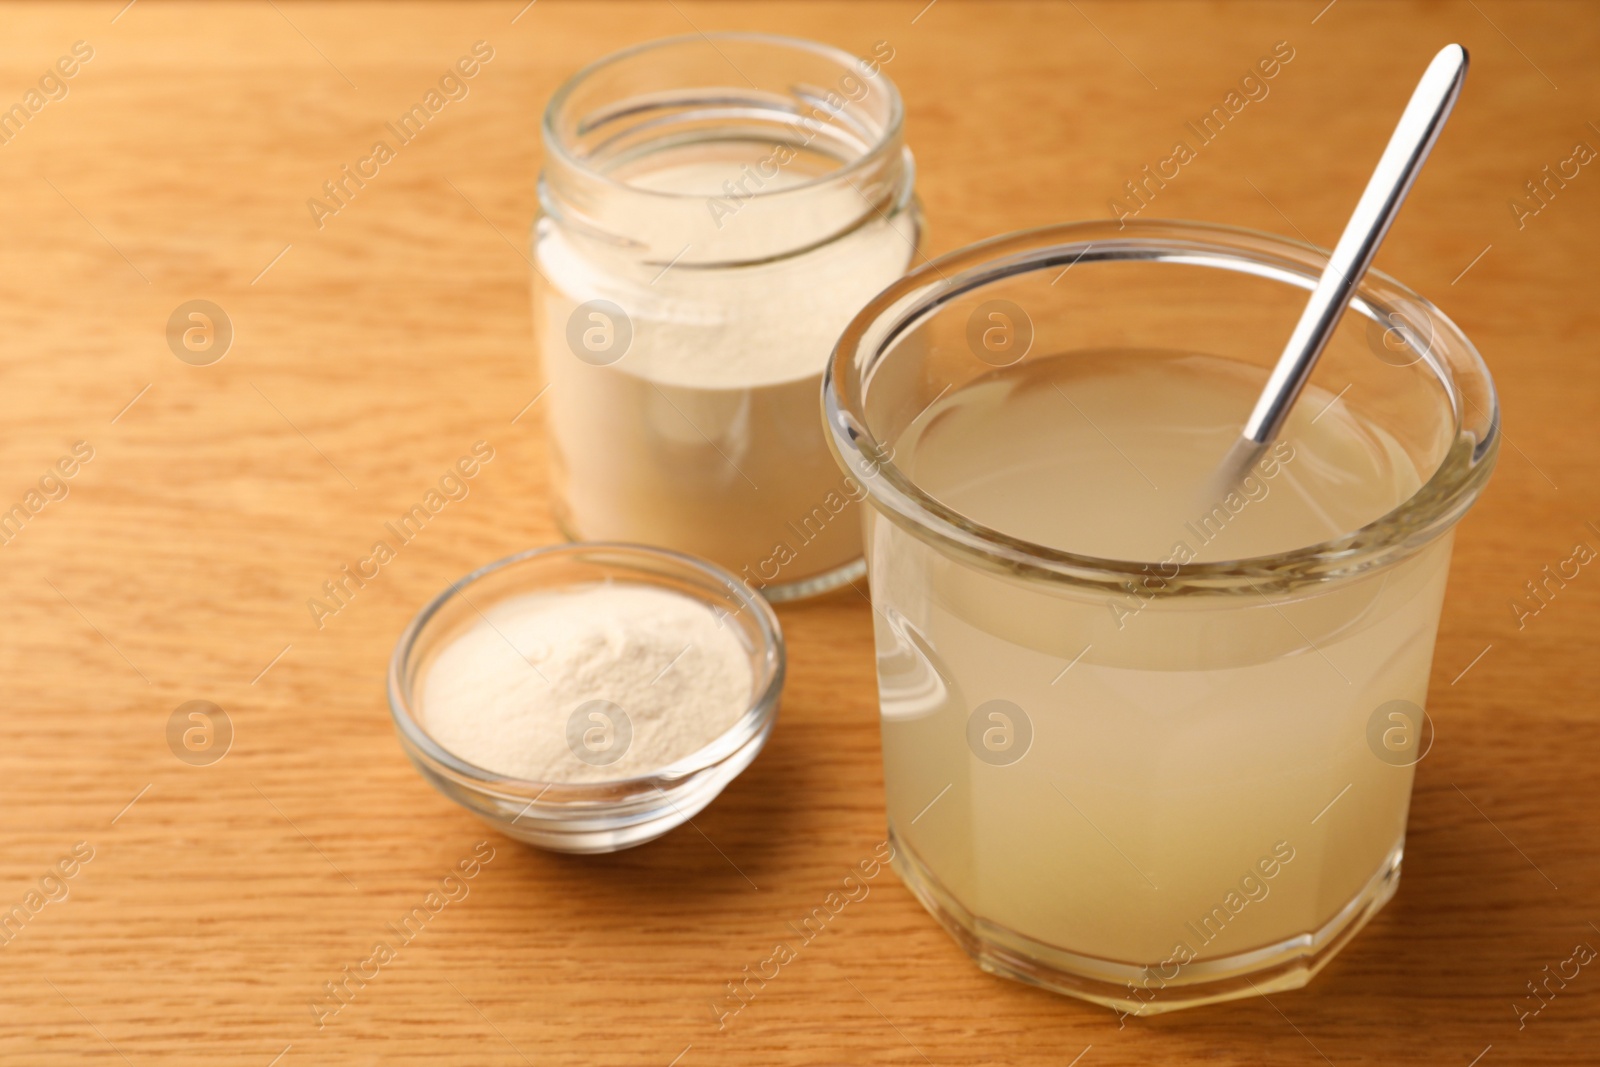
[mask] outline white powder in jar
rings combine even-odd
[[[904,273],[914,252],[917,224],[909,211],[881,219],[857,196],[867,222],[813,249],[755,265],[718,270],[633,264],[609,246],[567,232],[547,218],[539,223],[536,315],[543,369],[551,384],[543,409],[553,451],[553,484],[562,531],[575,540],[616,540],[661,545],[714,561],[759,588],[796,582],[844,567],[861,556],[860,515],[851,505],[864,493],[840,471],[826,444],[820,413],[821,373],[840,334],[863,304]],[[830,206],[801,201],[788,213],[759,215],[754,205],[727,219],[721,234],[791,235],[796,247],[827,236],[835,223]],[[599,366],[574,346],[572,322],[595,300],[622,308],[631,342],[620,359]],[[664,191],[717,191],[736,168],[711,164],[679,167],[630,179],[634,184]],[[768,192],[804,181],[806,175],[782,173],[763,188]]]
[[[749,654],[737,636],[704,604],[669,590],[637,584],[599,583],[567,591],[530,594],[497,603],[435,656],[421,686],[420,718],[425,729],[441,746],[467,762],[496,773],[542,782],[598,782],[646,775],[696,751],[732,727],[753,701],[753,676]]]

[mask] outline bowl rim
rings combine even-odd
[[[392,721],[406,748],[458,782],[483,794],[516,800],[531,794],[525,814],[540,807],[547,811],[569,811],[576,816],[592,816],[607,809],[627,808],[644,795],[659,794],[670,799],[672,786],[720,765],[753,741],[762,746],[775,720],[786,673],[786,648],[779,621],[770,604],[744,580],[711,562],[664,548],[619,541],[584,541],[537,547],[495,560],[463,575],[429,600],[411,619],[396,641],[387,672],[387,694]],[[459,757],[437,742],[420,724],[407,678],[419,639],[443,607],[462,594],[462,590],[509,568],[598,553],[653,560],[707,580],[728,592],[739,605],[739,613],[749,609],[754,615],[760,645],[751,650],[752,662],[758,665],[756,692],[741,717],[705,746],[647,774],[588,782],[547,782],[494,772]]]

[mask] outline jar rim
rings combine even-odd
[[[632,195],[657,198],[665,202],[703,201],[705,194],[652,189],[619,179],[591,165],[587,157],[575,154],[557,128],[558,116],[575,90],[587,81],[607,69],[656,50],[704,42],[718,52],[717,41],[738,41],[809,53],[831,60],[843,70],[851,70],[863,59],[845,50],[817,41],[787,35],[742,31],[716,31],[708,33],[681,34],[647,41],[604,55],[590,62],[568,77],[550,97],[541,119],[541,134],[546,151],[584,178]],[[840,162],[840,167],[801,182],[776,189],[751,191],[750,197],[769,197],[805,191],[822,184],[846,180],[878,163],[885,155],[898,151],[904,120],[903,104],[897,85],[880,69],[872,77],[880,79],[888,102],[887,119],[866,150],[854,159]]]
[[[823,374],[823,411],[829,443],[843,470],[861,483],[868,501],[886,516],[936,548],[989,568],[1030,578],[1121,590],[1129,580],[1147,577],[1151,565],[1162,565],[1163,588],[1147,590],[1150,596],[1279,591],[1384,566],[1420,550],[1450,529],[1476,500],[1493,469],[1500,442],[1498,399],[1486,364],[1465,334],[1439,309],[1385,273],[1368,270],[1347,313],[1367,313],[1400,302],[1429,316],[1432,339],[1422,357],[1451,403],[1454,433],[1438,466],[1415,492],[1386,514],[1357,529],[1318,543],[1268,555],[1229,560],[1164,564],[1154,560],[1120,560],[1067,551],[1012,536],[968,518],[922,489],[893,462],[891,447],[873,434],[865,411],[866,383],[878,361],[902,335],[953,298],[1014,275],[1074,265],[1084,260],[1163,260],[1247,273],[1310,290],[1326,264],[1329,252],[1305,242],[1242,227],[1183,220],[1097,220],[1045,226],[988,239],[931,260],[885,289],[855,317],[843,333]],[[1472,386],[1480,397],[1476,403],[1462,386]]]

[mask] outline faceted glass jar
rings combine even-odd
[[[833,464],[817,415],[821,375],[838,333],[870,298],[907,270],[921,237],[911,158],[902,143],[900,96],[883,71],[895,54],[886,42],[860,58],[815,43],[761,35],[721,34],[656,41],[601,60],[577,74],[553,96],[544,120],[545,163],[533,243],[536,341],[549,390],[541,404],[548,434],[557,520],[568,538],[655,544],[708,559],[747,579],[773,600],[820,593],[860,573],[860,487]]]
[[[1426,690],[1455,524],[1486,484],[1498,447],[1498,412],[1490,376],[1473,346],[1439,310],[1377,271],[1366,277],[1302,400],[1345,404],[1413,467],[1421,487],[1388,513],[1336,539],[1260,558],[1182,563],[1097,558],[1027,541],[973,521],[919,486],[896,449],[904,430],[940,397],[1011,363],[1087,353],[1125,360],[1164,350],[1223,357],[1264,380],[1326,260],[1325,252],[1269,235],[1195,223],[1072,224],[998,238],[939,259],[883,292],[843,333],[824,387],[825,415],[840,466],[866,486],[869,575],[874,606],[888,817],[898,873],[983,968],[1139,1015],[1304,985],[1397,889],[1414,765],[1426,750]]]

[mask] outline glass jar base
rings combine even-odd
[[[819,596],[842,587],[866,575],[866,563],[864,557],[859,556],[837,567],[815,574],[804,576],[790,581],[751,586],[770,603],[797,601]],[[580,543],[588,540],[576,532],[558,506],[553,515],[559,533],[567,542]]]
[[[1246,952],[1198,961],[1183,966],[1176,977],[1165,980],[1147,967],[1076,954],[1035,940],[973,915],[944,888],[891,826],[888,836],[894,848],[893,866],[903,883],[976,963],[989,973],[1099,1004],[1125,1015],[1143,1016],[1304,987],[1397,891],[1404,843],[1397,844],[1368,883],[1321,928]]]
[[[796,601],[816,597],[842,587],[866,574],[866,564],[864,558],[860,557],[827,571],[788,582],[757,586],[757,591],[770,603]]]

